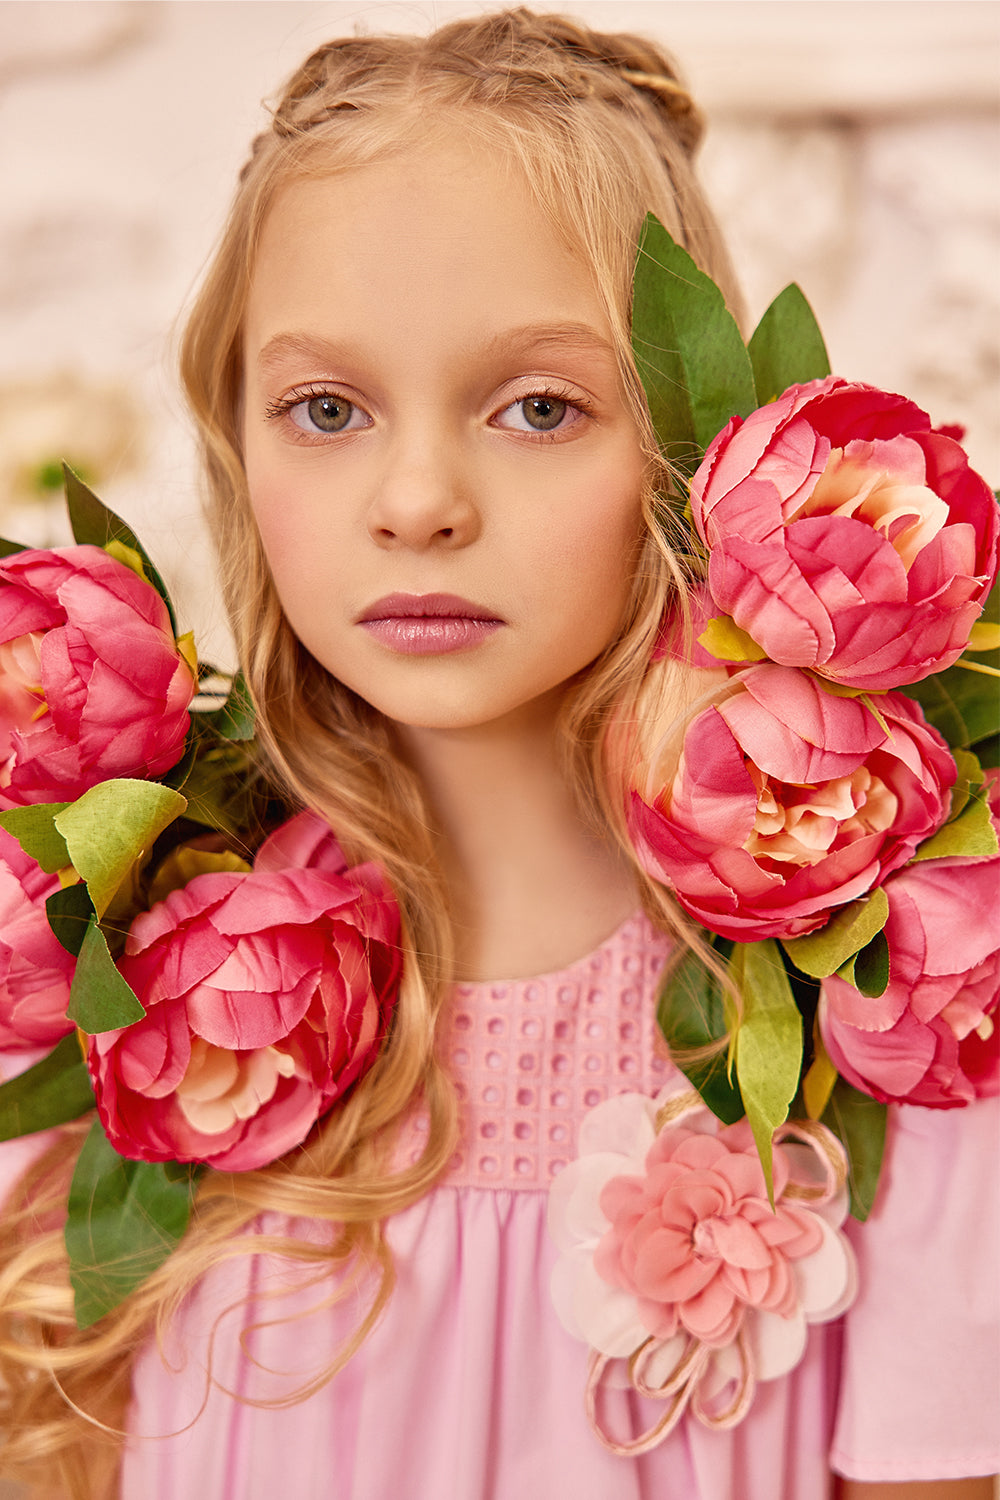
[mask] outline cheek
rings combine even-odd
[[[562,571],[574,578],[581,595],[593,605],[620,611],[630,593],[644,527],[638,482],[623,488],[620,474],[615,480],[592,488],[584,495],[569,525],[565,527],[556,549]]]
[[[280,543],[284,530],[278,522],[283,503],[283,488],[279,472],[272,472],[255,451],[252,444],[244,443],[244,467],[250,511],[256,524],[266,554],[270,561],[274,546]]]
[[[292,482],[279,464],[270,464],[248,451],[246,471],[250,508],[257,527],[265,557],[279,592],[284,602],[286,580],[297,575],[304,581],[317,554],[315,539],[317,524],[310,515],[307,489],[299,482]]]

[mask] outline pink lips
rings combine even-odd
[[[444,654],[476,646],[505,623],[485,608],[457,596],[436,593],[421,595],[395,593],[380,599],[363,611],[356,622],[389,649],[405,654],[427,655]]]

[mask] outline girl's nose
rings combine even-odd
[[[470,483],[456,457],[454,442],[443,438],[432,446],[425,441],[409,449],[400,444],[389,455],[367,515],[368,531],[376,544],[388,549],[405,547],[420,550],[435,546],[454,548],[466,546],[480,534],[480,517]]]

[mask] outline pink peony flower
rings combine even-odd
[[[23,1049],[54,1043],[75,1028],[66,1013],[75,960],[57,941],[48,923],[44,901],[59,887],[59,878],[42,871],[10,834],[0,828],[0,1048]]]
[[[561,1323],[601,1355],[591,1374],[595,1385],[610,1361],[628,1359],[631,1379],[639,1393],[670,1401],[669,1418],[653,1430],[661,1438],[674,1426],[689,1402],[696,1418],[711,1426],[731,1426],[747,1413],[757,1381],[776,1378],[796,1366],[804,1352],[808,1324],[834,1319],[854,1300],[855,1272],[850,1247],[839,1229],[846,1214],[846,1160],[840,1144],[823,1126],[786,1124],[775,1134],[773,1211],[748,1121],[724,1128],[694,1093],[665,1094],[654,1101],[632,1093],[609,1099],[589,1113],[581,1129],[580,1157],[557,1177],[550,1192],[549,1228],[562,1255],[553,1272],[552,1293]]]
[[[51,801],[70,801],[101,780],[119,776],[155,777],[169,769],[181,756],[189,721],[187,709],[196,688],[192,671],[178,651],[164,602],[150,584],[98,547],[80,545],[61,549],[24,551],[0,560],[0,807]]]
[[[823,982],[819,1015],[824,1044],[838,1070],[858,1088],[881,1100],[941,1107],[963,1106],[974,1098],[1000,1094],[1000,1029],[996,1026],[1000,991],[1000,935],[996,919],[1000,889],[1000,856],[981,858],[944,858],[917,862],[894,875],[884,884],[890,913],[884,930],[890,953],[890,980],[884,995],[868,999],[836,975]],[[1000,835],[1000,778],[993,772],[990,793],[993,822]]]
[[[280,825],[257,850],[253,863],[255,872],[315,868],[339,874],[348,868],[346,860],[329,824],[319,816],[309,811],[303,811]]]
[[[653,755],[646,783],[633,792],[628,814],[630,832],[641,865],[650,875],[670,886],[685,909],[707,928],[739,942],[804,934],[824,924],[835,908],[865,894],[911,857],[917,845],[942,825],[948,813],[956,766],[942,738],[927,725],[917,704],[900,694],[885,695],[877,705],[886,728],[859,699],[829,694],[812,675],[764,663],[733,677],[712,706],[697,714],[686,729],[677,770],[664,772]]]
[[[925,413],[901,397],[832,377],[790,389],[743,421],[735,417],[710,446],[690,488],[694,521],[710,549],[709,584],[716,603],[776,662],[811,669],[844,684],[881,690],[915,682],[952,664],[963,651],[997,571],[998,512],[993,496],[953,438],[933,429]]]
[[[331,834],[305,813],[263,846],[251,873],[203,873],[134,920],[119,968],[147,1008],[146,1018],[127,1028],[90,1037],[88,1062],[101,1119],[111,1144],[124,1156],[146,1160],[198,1161],[236,1172],[263,1166],[300,1144],[319,1117],[372,1065],[387,1031],[400,973],[398,911],[379,870],[370,864],[349,869]],[[308,866],[289,863],[298,853],[310,861]]]

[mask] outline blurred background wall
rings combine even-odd
[[[303,0],[0,0],[0,531],[34,545],[67,539],[52,467],[65,456],[135,525],[177,591],[184,623],[195,625],[203,652],[224,659],[228,650],[199,519],[198,478],[171,362],[177,319],[218,231],[235,175],[268,96],[305,52],[329,36],[359,30],[425,31],[450,18],[497,8],[492,3]],[[703,177],[730,238],[754,320],[787,281],[798,280],[820,314],[836,372],[906,392],[941,422],[964,422],[974,462],[994,484],[1000,481],[1000,6],[987,0],[581,0],[561,8],[598,27],[646,31],[675,52],[711,122],[702,158]]]

